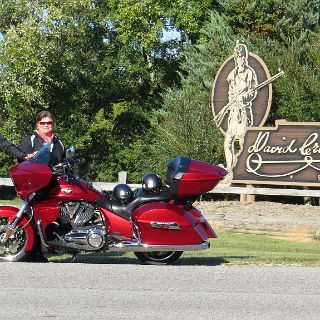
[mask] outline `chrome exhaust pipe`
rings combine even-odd
[[[110,251],[115,251],[126,252],[130,251],[135,252],[144,252],[167,251],[198,251],[207,249],[210,247],[210,243],[207,241],[203,242],[199,244],[191,245],[152,245],[144,244],[139,242],[131,241],[124,241],[122,242],[118,242],[109,244],[108,249]]]

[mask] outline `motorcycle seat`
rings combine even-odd
[[[116,199],[109,197],[101,198],[96,200],[96,203],[101,207],[106,209],[127,220],[130,220],[131,215],[134,210],[141,205],[151,202],[168,201],[170,197],[167,189],[157,194],[145,194],[141,193],[130,202],[126,204],[118,202]]]

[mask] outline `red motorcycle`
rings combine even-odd
[[[183,251],[194,251],[210,248],[209,238],[216,238],[216,234],[204,217],[192,204],[201,195],[212,189],[227,173],[222,167],[180,156],[169,161],[166,179],[167,185],[162,185],[151,178],[133,193],[128,186],[121,184],[116,186],[112,194],[99,189],[90,182],[85,181],[76,176],[73,169],[76,161],[69,155],[64,162],[54,166],[52,164],[51,143],[42,147],[32,160],[22,162],[11,167],[9,171],[17,192],[23,201],[20,209],[10,206],[0,206],[0,261],[17,261],[25,259],[34,249],[38,240],[49,252],[66,251],[74,254],[85,251],[132,251],[141,262],[148,264],[172,264],[180,257]]]

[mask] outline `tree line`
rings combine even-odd
[[[320,43],[319,20],[320,0],[293,0],[285,3],[279,0],[178,0],[174,1],[162,0],[0,0],[0,133],[17,144],[34,128],[35,115],[41,110],[48,109],[55,115],[57,123],[56,131],[66,145],[75,144],[78,156],[83,159],[79,169],[81,176],[95,181],[116,181],[118,171],[125,170],[129,172],[129,182],[139,182],[143,173],[153,171],[163,174],[168,160],[178,154],[213,163],[224,163],[223,135],[216,129],[211,112],[210,101],[213,80],[221,64],[231,54],[237,40],[244,42],[251,51],[259,55],[265,62],[273,75],[280,67],[286,74],[274,83],[273,103],[267,125],[273,125],[275,119],[285,119],[289,121],[320,121]],[[8,167],[14,162],[5,155],[0,153],[1,176],[6,176]],[[179,35],[175,38],[170,38],[171,34]]]

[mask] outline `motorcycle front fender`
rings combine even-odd
[[[27,237],[27,243],[25,248],[25,252],[27,252],[31,251],[34,245],[35,239],[35,230],[30,220],[29,224],[28,222],[29,218],[25,217],[22,217],[22,218],[18,224],[19,227],[26,226],[24,227]],[[8,221],[12,221],[16,216],[19,209],[15,207],[9,206],[0,206],[0,219],[4,217],[9,219],[8,220]]]

